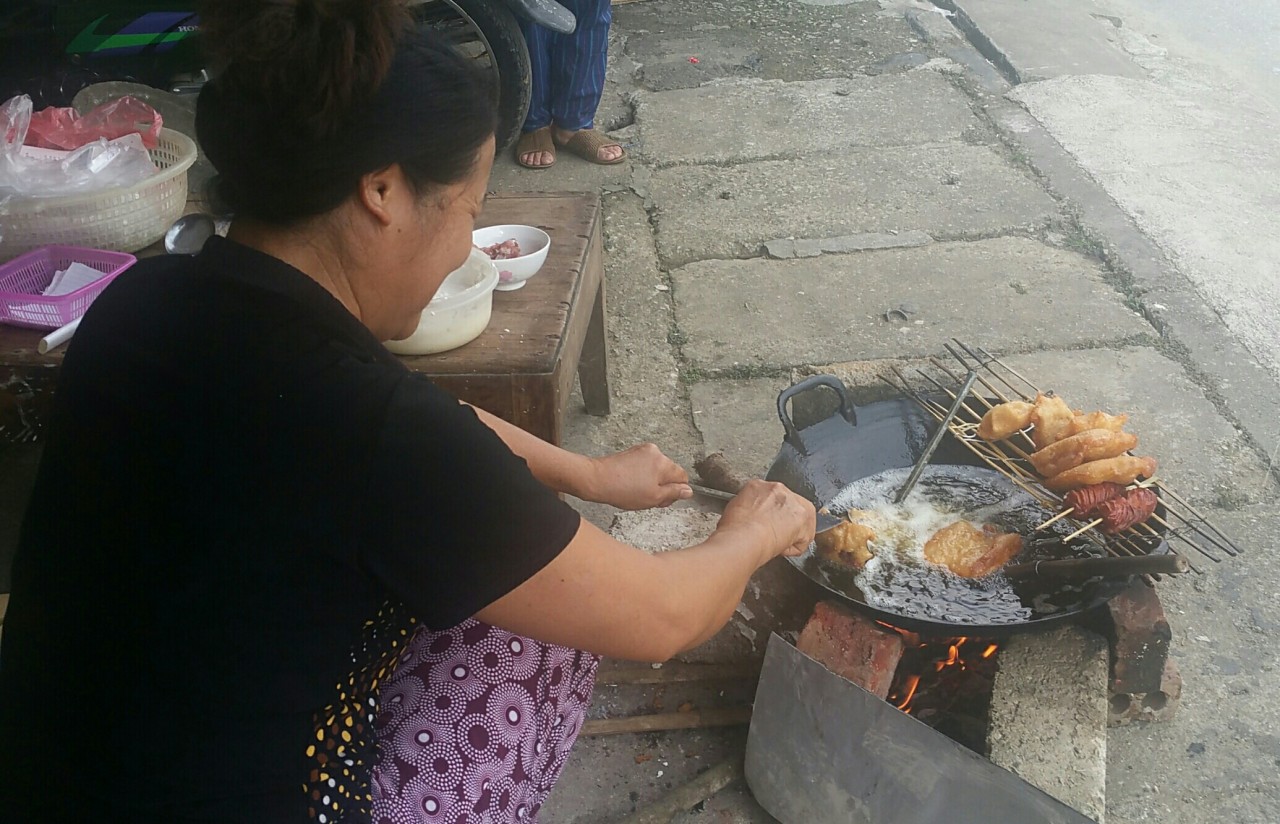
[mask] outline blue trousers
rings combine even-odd
[[[532,88],[530,106],[523,129],[527,132],[551,125],[573,131],[592,127],[604,87],[607,56],[608,33],[612,15],[610,0],[558,0],[577,17],[577,27],[573,35],[560,34],[521,18],[520,22],[528,45],[532,75]]]

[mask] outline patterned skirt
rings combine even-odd
[[[471,619],[449,630],[434,633],[420,626],[388,681],[381,685],[377,729],[380,754],[372,775],[372,821],[377,824],[495,824],[533,822],[562,771],[585,717],[593,689],[598,658],[588,653],[536,641]]]

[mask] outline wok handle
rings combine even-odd
[[[777,401],[777,411],[785,432],[785,439],[798,449],[802,448],[798,430],[787,409],[788,402],[801,393],[807,392],[819,387],[826,387],[835,391],[840,400],[839,413],[852,425],[857,425],[856,410],[849,396],[847,387],[840,379],[832,375],[816,375],[804,379],[779,393]]]
[[[1099,576],[1112,576],[1119,577],[1142,574],[1178,574],[1187,572],[1190,568],[1188,561],[1179,554],[1168,554],[1071,559],[1043,561],[1008,565],[1002,571],[1009,579],[1021,579],[1041,577],[1057,579],[1084,578]]]
[[[694,463],[694,468],[707,487],[726,495],[725,500],[731,500],[746,484],[749,478],[738,474],[732,467],[722,452],[718,451],[706,455]]]

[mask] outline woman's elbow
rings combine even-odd
[[[662,606],[655,611],[654,626],[646,642],[645,660],[651,663],[664,663],[680,653],[697,647],[722,626],[725,622],[700,613],[695,604],[683,603],[674,598],[667,598]]]

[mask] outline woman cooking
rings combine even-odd
[[[39,474],[22,533],[0,660],[0,817],[38,821],[532,821],[558,775],[586,708],[597,655],[658,661],[703,642],[728,621],[753,570],[777,555],[800,552],[813,537],[813,507],[778,485],[754,482],[729,505],[715,533],[701,545],[654,556],[620,544],[578,516],[556,492],[631,509],[665,505],[690,494],[684,473],[650,444],[597,460],[565,452],[450,397],[388,354],[379,341],[408,336],[442,279],[465,260],[493,158],[495,116],[484,85],[450,49],[406,28],[403,9],[393,0],[225,0],[209,4],[201,22],[222,71],[198,99],[198,134],[237,215],[227,240],[214,238],[197,257],[145,260],[116,280],[89,312],[64,362]]]

